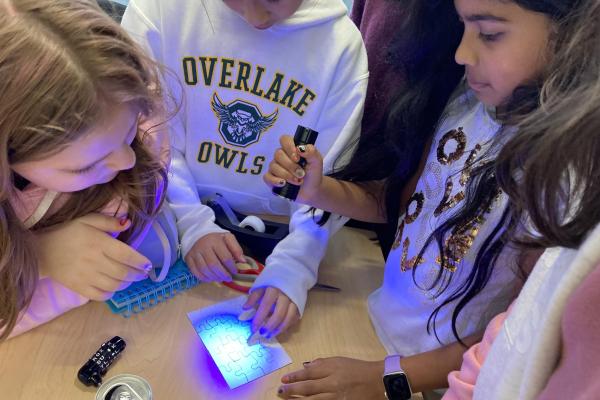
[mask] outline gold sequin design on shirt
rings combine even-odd
[[[457,128],[459,129],[454,129],[447,132],[440,140],[437,149],[437,158],[441,165],[448,165],[460,159],[464,153],[466,147],[467,139],[462,127]],[[445,149],[446,144],[451,140],[456,141],[457,145],[455,150],[449,154],[446,154]]]
[[[463,258],[472,246],[477,235],[478,235],[480,226],[486,221],[486,215],[492,211],[494,205],[500,197],[502,192],[498,190],[489,207],[478,215],[466,222],[454,228],[449,237],[445,240],[443,248],[443,253],[446,259],[445,268],[451,272],[455,272],[458,266],[461,262]],[[438,265],[442,265],[442,260],[439,254],[435,260]]]
[[[463,168],[459,182],[461,186],[465,186],[469,179],[473,164],[478,153],[481,149],[481,145],[477,144],[471,152],[468,157],[465,163],[465,167]]]
[[[458,265],[472,246],[481,226],[485,221],[485,214],[491,211],[493,204],[500,195],[500,191],[487,210],[479,215],[453,229],[450,235],[444,242],[442,251],[447,260],[445,267],[451,272],[455,272]],[[464,154],[467,144],[467,139],[462,127],[448,131],[439,141],[437,149],[437,160],[442,165],[449,165],[459,160]],[[411,198],[407,206],[405,217],[400,221],[392,248],[396,249],[400,246],[405,226],[414,222],[420,214],[424,205],[425,197],[422,192],[416,192]],[[445,211],[450,209],[463,200],[465,196],[463,190],[450,198],[453,187],[452,177],[448,177],[446,181],[444,196],[434,211],[434,215],[438,217]],[[415,256],[409,259],[408,253],[411,242],[407,236],[402,243],[402,253],[400,263],[401,271],[405,272],[424,262],[423,257]],[[467,184],[475,160],[481,148],[481,144],[476,144],[465,161],[459,180],[459,185],[463,187]],[[448,155],[445,151],[445,145],[452,140],[457,143],[455,150]],[[412,202],[417,202],[417,207],[411,215],[407,213]],[[437,255],[435,262],[441,266],[441,255]]]
[[[411,197],[408,203],[405,217],[399,226],[396,238],[394,242],[394,248],[398,248],[401,239],[403,235],[404,226],[411,224],[416,221],[416,220],[421,213],[424,205],[425,197],[422,192],[416,192]],[[410,246],[410,238],[407,237],[402,244],[403,248],[400,264],[401,269],[403,272],[416,266],[423,263],[424,261],[423,257],[416,256],[408,259],[408,249]],[[409,214],[410,207],[413,202],[417,203],[414,213]]]
[[[462,127],[460,127],[456,130],[452,130],[446,133],[441,139],[437,148],[437,158],[440,164],[444,165],[448,165],[458,160],[463,156],[466,146],[467,139]],[[446,179],[445,187],[445,191],[441,201],[434,211],[434,216],[438,217],[445,211],[452,208],[465,198],[464,192],[462,190],[450,198],[454,185],[451,175]],[[456,141],[456,149],[448,155],[445,150],[446,144],[450,141]]]
[[[402,272],[404,272],[415,267],[420,264],[424,263],[425,259],[421,256],[417,255],[409,259],[408,256],[408,250],[410,246],[410,240],[407,236],[403,243],[402,255],[400,263],[400,267]]]
[[[446,182],[445,192],[442,200],[433,213],[437,217],[447,210],[451,209],[465,198],[464,191],[461,191],[451,198],[450,198],[454,185],[450,176]],[[473,150],[470,153],[461,172],[461,175],[459,179],[459,183],[463,188],[469,180],[472,167],[477,154],[481,149],[481,145],[477,144]]]
[[[394,242],[392,246],[394,250],[398,248],[402,237],[405,224],[410,224],[414,222],[418,217],[422,211],[423,206],[425,198],[422,192],[417,192],[412,195],[406,207],[405,217],[400,222],[396,233]],[[416,206],[415,211],[411,214],[409,214],[410,207],[413,202],[416,202]]]

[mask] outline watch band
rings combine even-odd
[[[384,363],[384,372],[383,381],[385,389],[385,395],[388,400],[408,400],[412,398],[412,389],[407,377],[401,365],[402,356],[397,355],[386,356]]]
[[[385,358],[384,371],[385,375],[393,373],[404,372],[400,364],[400,359],[401,361],[402,356],[398,355],[390,355]]]

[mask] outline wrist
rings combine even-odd
[[[408,377],[401,364],[402,355],[389,355],[384,362],[384,370],[382,382],[385,389],[385,395],[388,400],[407,400],[411,399],[413,392]]]
[[[372,393],[374,394],[374,398],[378,398],[385,399],[385,387],[382,378],[384,374],[385,370],[385,360],[381,360],[372,362],[371,363],[371,376],[374,377],[370,380],[373,382],[373,388]]]
[[[303,203],[310,206],[321,209],[326,209],[327,195],[328,187],[333,179],[327,176],[323,176],[318,185],[314,189],[307,191],[302,191],[305,193],[302,193]]]

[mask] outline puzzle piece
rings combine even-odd
[[[188,315],[195,329],[215,362],[230,388],[234,388],[270,373],[292,362],[280,345],[275,341],[265,345],[260,343],[249,347],[247,341],[251,334],[251,321],[238,321],[237,316],[241,310],[241,304],[246,300],[242,297],[189,313]],[[225,309],[231,307],[235,301],[235,314],[224,312],[210,313],[210,308]]]

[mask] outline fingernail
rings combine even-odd
[[[119,224],[122,226],[125,226],[127,224],[128,220],[128,218],[127,217],[123,217],[119,220]]]
[[[252,308],[251,308],[249,309],[248,309],[239,314],[238,319],[238,320],[242,321],[246,321],[251,320],[256,313],[256,309]]]
[[[144,270],[147,272],[149,272],[152,268],[152,264],[147,264],[149,265],[144,266]]]
[[[303,366],[305,367],[310,364],[310,361],[306,362],[303,362]]]
[[[303,178],[305,175],[305,171],[303,169],[299,168],[295,170],[295,176],[298,178]]]
[[[257,333],[259,332],[255,332],[248,338],[247,343],[248,346],[253,346],[259,343],[260,343],[261,336]]]
[[[296,147],[298,148],[298,149],[301,153],[305,153],[307,149],[305,145],[300,145]]]

